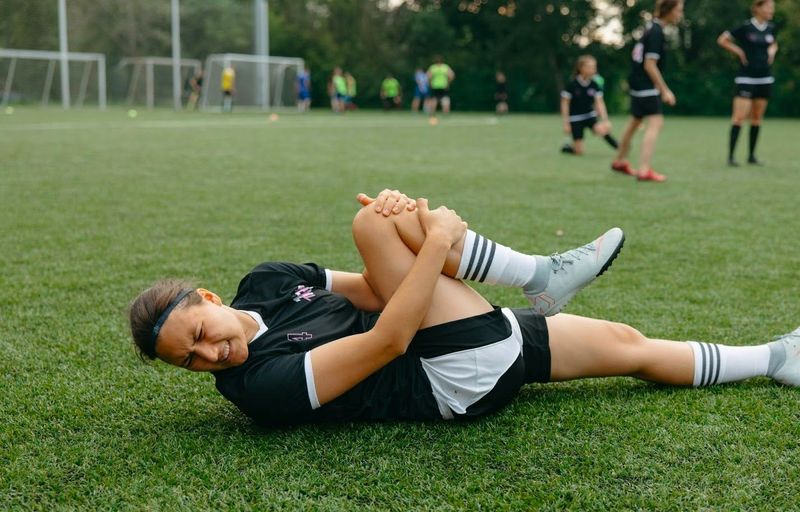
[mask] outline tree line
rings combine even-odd
[[[628,101],[625,88],[631,45],[653,8],[654,0],[406,0],[397,5],[386,0],[269,0],[270,54],[304,58],[311,70],[315,105],[327,104],[326,80],[337,64],[357,76],[360,105],[378,107],[380,82],[389,71],[399,78],[407,96],[412,92],[414,68],[428,66],[436,55],[442,55],[458,75],[451,90],[455,110],[491,110],[494,106],[494,73],[502,69],[508,77],[509,103],[513,111],[557,111],[560,87],[569,79],[576,57],[587,52],[595,56],[606,82],[606,99],[612,112],[624,112]],[[748,19],[750,0],[686,0],[686,20],[671,33],[666,78],[679,99],[675,111],[682,114],[728,114],[737,62],[715,44],[718,34]],[[170,3],[163,0],[68,0],[70,50],[106,53],[110,65],[129,56],[170,56]],[[181,0],[181,35],[183,56],[201,59],[211,53],[253,53],[253,9],[252,0]],[[777,0],[775,21],[780,48],[774,68],[776,83],[770,109],[772,115],[799,116],[800,108],[800,0]],[[0,0],[0,48],[58,49],[57,10],[54,0]]]

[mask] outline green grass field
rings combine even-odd
[[[614,224],[625,228],[628,242],[611,270],[570,304],[568,312],[630,323],[652,337],[743,344],[761,343],[800,325],[798,231],[800,168],[796,143],[799,121],[768,119],[759,145],[766,167],[724,167],[728,120],[668,117],[655,164],[670,180],[665,184],[640,183],[607,170],[612,153],[600,139],[589,138],[585,158],[561,156],[560,122],[555,115],[513,116],[496,121],[488,115],[456,114],[433,127],[411,114],[284,115],[275,123],[257,114],[215,115],[145,111],[132,120],[121,109],[104,112],[18,109],[13,115],[0,114],[0,241],[0,509],[509,509],[796,510],[800,483],[800,391],[777,386],[765,379],[701,390],[669,389],[624,378],[530,386],[502,413],[467,424],[344,424],[271,431],[255,427],[215,391],[212,377],[139,362],[131,346],[124,314],[128,303],[142,289],[163,276],[187,277],[231,300],[241,275],[263,260],[315,261],[331,269],[361,270],[349,231],[357,193],[389,187],[454,207],[474,228],[502,243],[531,252],[548,253],[584,243]],[[494,303],[521,307],[526,302],[518,291],[484,286],[478,288]],[[615,133],[621,133],[624,118],[615,118]]]

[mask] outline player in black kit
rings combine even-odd
[[[676,98],[664,80],[662,74],[666,59],[666,43],[663,30],[664,25],[678,23],[683,15],[683,0],[657,0],[654,20],[648,23],[642,38],[636,43],[632,52],[632,68],[629,80],[631,103],[631,118],[623,134],[616,158],[611,165],[612,170],[637,177],[641,181],[664,182],[666,177],[652,169],[651,162],[659,134],[663,125],[662,102],[671,106],[676,103]],[[629,151],[632,139],[642,122],[646,122],[646,129],[642,146],[638,172],[634,171],[626,159]]]
[[[748,164],[759,164],[755,152],[761,124],[771,93],[774,80],[770,69],[778,49],[774,25],[770,21],[773,17],[775,8],[773,0],[755,0],[752,5],[752,18],[738,27],[719,36],[718,44],[736,56],[741,64],[735,80],[736,92],[733,103],[732,124],[729,137],[728,165],[736,167],[735,150],[742,124],[749,115],[750,121]]]
[[[590,55],[581,55],[576,62],[574,78],[561,93],[561,111],[564,133],[572,137],[572,144],[565,144],[562,148],[562,152],[579,155],[583,154],[583,141],[584,131],[587,127],[596,134],[603,137],[607,143],[614,148],[618,148],[617,142],[610,133],[611,126],[603,97],[603,88],[594,78],[597,74],[597,66],[596,59]]]
[[[175,281],[163,281],[140,294],[130,307],[131,334],[141,355],[191,370],[213,372],[219,392],[260,425],[279,425],[323,421],[469,418],[500,409],[514,398],[523,384],[591,377],[626,375],[667,384],[701,386],[762,375],[796,386],[800,381],[800,330],[766,346],[742,347],[649,339],[627,325],[557,313],[566,301],[610,266],[624,240],[616,227],[588,245],[549,258],[522,254],[473,233],[456,213],[443,207],[430,211],[424,198],[413,202],[397,191],[384,190],[375,200],[361,194],[358,199],[364,206],[353,220],[353,236],[366,268],[363,273],[330,271],[313,264],[267,263],[259,265],[243,278],[230,307],[211,291]],[[460,279],[521,287],[532,303],[532,308],[496,308]]]

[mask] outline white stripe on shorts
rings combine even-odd
[[[444,419],[453,419],[454,414],[464,414],[470,406],[477,402],[492,390],[500,378],[512,365],[521,354],[523,341],[522,334],[515,316],[509,309],[503,307],[502,312],[511,324],[512,332],[508,338],[480,347],[455,352],[431,358],[420,358],[424,370],[430,382],[440,413]]]

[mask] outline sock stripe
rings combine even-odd
[[[700,384],[700,386],[705,386],[706,382],[708,358],[706,350],[706,343],[700,343],[702,366]]]
[[[491,247],[490,252],[488,256],[484,271],[479,279],[480,282],[484,282],[493,261],[496,250],[496,244],[494,241],[490,241]]]
[[[472,266],[475,262],[475,258],[480,240],[484,237],[476,234],[474,241],[473,239],[473,244],[468,266],[463,277],[467,279],[472,268]]]
[[[713,347],[715,352],[717,365],[715,373],[712,384],[716,384],[719,378],[721,365],[721,356],[719,348],[717,344],[710,345]]]
[[[477,264],[475,268],[473,273],[469,279],[471,280],[475,280],[477,276],[481,269],[484,262],[484,258],[486,254],[486,250],[488,245],[487,239],[482,237],[481,244],[481,249]]]

